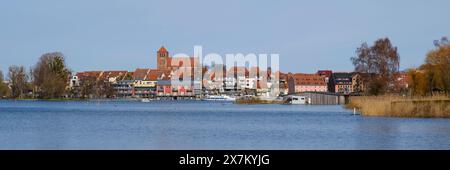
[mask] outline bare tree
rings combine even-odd
[[[10,66],[8,76],[10,80],[12,96],[14,98],[21,98],[25,97],[25,95],[28,89],[27,80],[28,77],[25,70],[23,66]]]
[[[3,98],[8,96],[9,94],[9,89],[8,85],[3,81],[5,81],[2,71],[0,71],[0,98]]]
[[[367,43],[363,43],[356,51],[357,56],[351,58],[356,72],[367,73],[363,80],[366,82],[367,88],[369,93],[373,95],[381,94],[385,92],[389,92],[393,87],[390,86],[394,84],[394,76],[397,72],[398,74],[400,58],[397,48],[393,46],[388,38],[383,38],[376,41],[373,46],[369,47]]]
[[[80,86],[78,87],[79,95],[80,95],[79,97],[83,99],[85,98],[89,98],[95,95],[95,91],[96,81],[97,83],[96,77],[86,76],[82,76],[84,77],[80,77]]]

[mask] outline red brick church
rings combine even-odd
[[[186,62],[190,62],[191,68],[195,67],[193,66],[198,66],[198,61],[197,59],[193,57],[185,58],[175,58],[171,57],[168,50],[163,46],[157,51],[157,70],[165,71],[167,70],[174,71],[179,68],[185,66],[183,63]]]

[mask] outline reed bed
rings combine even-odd
[[[364,116],[372,116],[395,117],[409,117],[432,118],[450,118],[450,99],[448,95],[439,95],[441,96],[419,97],[388,96],[354,96],[349,98],[349,102],[345,106],[350,109],[356,108]]]

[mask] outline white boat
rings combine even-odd
[[[205,101],[236,101],[236,98],[224,95],[225,96],[217,95],[209,95],[211,96],[207,96],[201,100]]]
[[[146,98],[142,98],[144,99],[141,99],[141,102],[147,103],[150,102],[150,99]]]

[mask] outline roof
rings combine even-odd
[[[139,69],[136,69],[133,75],[133,79],[138,80],[152,81],[156,81],[160,79],[163,79],[170,80],[171,76],[171,71],[169,70],[148,69],[143,69],[137,68]]]
[[[162,45],[158,51],[160,53],[168,53],[167,49],[163,46]]]
[[[353,74],[354,73],[346,72],[336,72],[332,74],[334,77],[351,77]]]
[[[353,73],[344,72],[340,72],[338,73],[333,73],[332,76],[332,80],[333,80],[335,84],[346,83],[351,83],[352,79]]]
[[[83,72],[80,72],[76,73],[76,75],[78,78],[89,77],[93,77],[98,78],[102,72],[103,71],[87,71]]]
[[[148,73],[151,69],[144,69],[138,68],[134,71],[133,78],[135,80],[142,80],[146,79],[146,77]]]
[[[127,75],[128,71],[86,71],[84,72],[79,72],[75,74],[79,79],[88,78],[94,78],[98,80],[106,80],[110,78],[116,78],[123,77]]]
[[[278,78],[278,80],[284,79],[285,81],[288,77],[288,74],[284,73],[280,71],[276,71],[275,74],[275,78]]]
[[[251,73],[253,74],[257,74],[255,75],[259,77],[261,76],[270,77],[271,71],[271,69],[261,69],[258,67],[251,67],[249,70],[249,74]]]
[[[333,73],[332,70],[319,70],[318,69],[317,74],[322,75],[323,75],[329,76]]]
[[[198,66],[199,65],[199,61],[197,57],[188,57],[190,58],[184,57],[176,57],[178,58],[171,57],[167,57],[166,59],[166,63],[167,63],[169,67],[180,67],[184,66],[184,62],[188,60],[189,60],[190,64],[190,67]],[[178,63],[172,63],[172,60],[178,61]]]
[[[104,79],[112,78],[113,77],[117,77],[124,76],[129,72],[127,71],[103,71],[100,76],[99,78]]]
[[[147,74],[145,78],[144,79],[144,80],[153,81],[157,81],[159,77],[158,70],[149,70],[151,71],[147,72]]]
[[[158,70],[157,72],[158,78],[157,77],[158,82],[160,80],[171,80],[172,74],[171,76],[171,71],[169,70]]]
[[[243,72],[245,76],[248,76],[249,75],[249,71],[246,67],[242,67],[232,66],[234,67],[230,67],[230,70],[229,68],[226,74],[226,77],[233,77],[233,74],[236,78],[237,75],[242,75]]]

